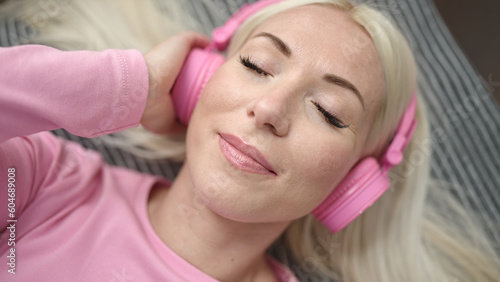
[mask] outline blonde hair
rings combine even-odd
[[[424,105],[419,96],[417,111],[418,127],[406,151],[403,163],[390,171],[391,187],[378,201],[356,220],[337,234],[332,234],[310,215],[294,221],[274,246],[275,253],[294,270],[299,273],[299,279],[306,280],[323,277],[345,281],[495,281],[500,277],[498,257],[478,225],[471,211],[466,210],[453,196],[448,185],[431,181],[429,174],[432,139],[430,135]],[[144,52],[166,37],[181,30],[196,27],[176,1],[170,1],[168,17],[161,13],[154,1],[142,1],[140,6],[132,0],[89,1],[55,0],[65,12],[33,25],[40,33],[29,38],[28,42],[44,44],[67,50],[82,49],[101,50],[107,48],[135,48]],[[385,74],[386,90],[386,100],[379,112],[369,138],[374,141],[369,150],[379,154],[390,140],[400,118],[416,88],[416,66],[411,50],[403,36],[382,14],[365,5],[356,5],[344,0],[291,0],[282,2],[264,9],[243,24],[231,42],[231,48],[238,49],[243,44],[254,28],[273,15],[290,8],[309,4],[330,5],[347,13],[368,32],[379,54]],[[56,9],[35,9],[41,1],[15,0],[2,7],[2,14],[22,6],[22,16],[28,23],[41,11],[56,13]],[[149,147],[156,151],[166,152],[161,157],[173,155],[158,145],[163,139],[155,137],[156,142],[149,142],[150,137],[144,137],[145,131],[135,132],[128,131],[127,138],[140,146],[150,143]],[[121,7],[119,13],[110,13],[112,7]],[[114,140],[121,146],[127,149],[126,142]],[[350,46],[346,46],[346,51],[355,52]]]
[[[0,14],[7,16],[13,16],[29,25],[35,31],[21,35],[21,43],[33,43],[47,45],[63,50],[93,50],[98,51],[111,48],[124,49],[137,49],[142,52],[146,52],[166,38],[180,31],[188,29],[193,22],[183,15],[186,14],[180,6],[175,4],[176,0],[163,0],[171,9],[162,9],[158,1],[110,0],[105,1],[91,0],[86,1],[70,0],[18,0],[3,2]]]

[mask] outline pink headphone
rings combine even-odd
[[[394,137],[386,152],[382,156],[380,163],[374,157],[368,157],[360,161],[324,201],[312,212],[314,216],[333,232],[338,232],[374,203],[389,187],[390,183],[387,174],[390,169],[401,162],[403,158],[403,152],[408,144],[416,126],[415,114],[416,106],[416,95],[414,95],[399,124]],[[213,50],[225,51],[233,35],[243,22],[256,12],[272,4],[280,2],[283,0],[262,0],[251,5],[246,4],[229,19],[224,26],[214,30],[211,44],[203,50],[199,49],[193,49],[185,62],[183,67],[172,90],[172,97],[178,119],[185,124],[187,124],[205,85],[214,72],[224,63],[225,58]]]

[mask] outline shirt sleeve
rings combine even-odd
[[[67,52],[40,45],[27,45],[18,47],[0,48],[0,112],[2,113],[0,121],[0,143],[15,136],[23,136],[42,131],[64,128],[73,134],[85,137],[92,137],[118,131],[138,125],[146,104],[148,89],[148,78],[146,62],[138,50],[107,50],[102,52],[80,51]]]
[[[56,182],[63,183],[76,183],[86,177],[91,178],[99,174],[98,170],[102,161],[97,154],[88,152],[76,143],[64,141],[45,131],[62,127],[76,135],[91,137],[114,132],[138,125],[146,104],[148,89],[148,78],[147,67],[141,52],[134,50],[108,50],[101,52],[80,51],[66,52],[43,46],[29,45],[20,47],[0,48],[0,223],[0,233],[5,232],[10,220],[17,219],[25,208],[41,193],[43,188]]]

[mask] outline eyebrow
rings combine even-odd
[[[364,101],[358,89],[351,83],[345,79],[336,75],[332,74],[325,74],[324,76],[324,80],[325,80],[332,83],[347,89],[351,90],[359,99],[362,105],[362,106],[364,110]]]
[[[323,78],[326,81],[352,91],[358,98],[361,102],[364,110],[364,101],[358,89],[351,83],[347,80],[339,76],[332,74],[325,74]],[[290,47],[282,40],[276,36],[270,33],[262,32],[254,36],[254,38],[259,37],[264,37],[270,39],[279,51],[284,55],[289,58],[292,53]]]
[[[260,37],[265,37],[270,39],[281,53],[283,53],[286,57],[290,57],[291,55],[291,51],[288,45],[279,38],[276,36],[272,34],[265,32],[263,32],[258,34],[253,38]]]

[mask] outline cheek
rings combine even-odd
[[[214,73],[205,86],[195,109],[194,115],[197,111],[201,112],[205,118],[207,114],[225,112],[229,110],[234,110],[244,103],[244,92],[245,86],[243,81],[236,75],[230,69],[230,63],[225,63]]]
[[[309,201],[305,202],[310,210],[313,209],[321,203],[334,189],[343,179],[347,174],[356,161],[353,152],[353,148],[344,142],[340,141],[339,142],[323,143],[318,142],[317,144],[305,147],[300,151],[308,153],[303,153],[294,157],[293,162],[297,164],[293,179],[298,184],[293,186],[297,189],[297,198],[309,198]],[[303,187],[307,187],[305,190]]]

